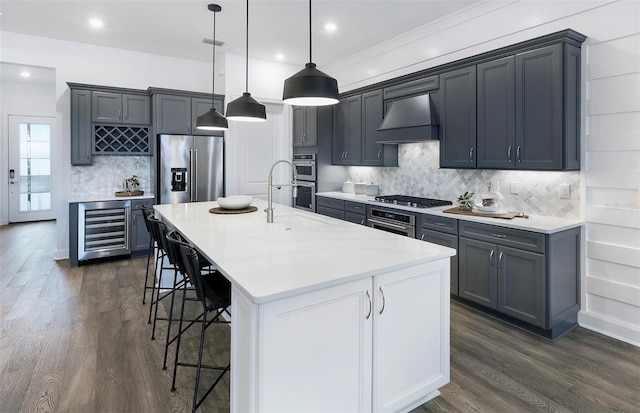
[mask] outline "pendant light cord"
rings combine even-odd
[[[213,40],[212,67],[213,65],[212,72],[212,105],[211,109],[214,109],[215,99],[215,47],[216,47],[215,43],[216,37],[215,37],[216,15],[217,13],[214,9],[213,13],[214,17],[213,32]]]
[[[246,52],[245,73],[245,93],[248,93],[248,43],[249,33],[249,0],[247,0],[246,3]]]
[[[311,0],[309,0],[309,63],[312,63],[312,17],[311,4]]]

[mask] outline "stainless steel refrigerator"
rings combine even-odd
[[[159,193],[159,203],[165,204],[215,200],[219,197],[224,196],[224,142],[222,137],[207,136],[160,135],[158,145],[158,169],[157,174]]]

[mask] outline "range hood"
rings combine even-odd
[[[438,139],[438,125],[434,114],[433,105],[429,94],[399,100],[392,103],[388,112],[377,131],[377,143],[388,144],[395,144],[415,142]]]

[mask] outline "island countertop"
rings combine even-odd
[[[212,214],[208,210],[218,206],[216,202],[208,202],[154,205],[155,209],[164,221],[175,228],[193,244],[238,288],[244,292],[254,303],[263,303],[392,271],[456,255],[455,250],[324,216],[281,205],[274,205],[274,223],[267,224],[265,211],[266,202],[255,198],[252,203],[259,210],[245,214]]]

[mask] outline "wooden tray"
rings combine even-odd
[[[461,210],[458,206],[453,208],[442,211],[446,213],[475,216],[480,217],[498,218],[505,219],[512,219],[516,217],[521,217],[521,214],[518,212],[512,212],[492,214],[490,213],[482,213],[482,214],[467,210]]]
[[[254,206],[249,206],[249,207],[241,209],[231,210],[233,209],[225,209],[218,207],[216,207],[209,209],[209,212],[215,214],[240,214],[249,213],[257,211],[258,208]]]
[[[125,197],[140,196],[144,194],[144,191],[138,190],[134,191],[129,191],[131,192],[123,191],[119,191],[115,192],[115,196],[118,197]]]

